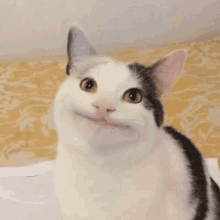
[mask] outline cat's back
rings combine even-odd
[[[193,220],[215,220],[220,219],[220,189],[219,187],[210,175],[202,155],[192,142],[186,137],[172,127],[164,127],[165,132],[177,143],[176,148],[177,146],[179,152],[181,152],[183,158],[186,163],[186,167],[185,168],[188,174],[188,178],[190,178],[190,193],[189,200],[190,204],[197,204],[195,207],[195,212]]]

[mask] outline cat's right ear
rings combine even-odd
[[[97,54],[93,48],[91,46],[85,36],[81,27],[77,26],[73,26],[75,27],[71,27],[68,34],[67,51],[68,62],[66,70],[67,75],[69,75],[71,67],[74,65],[74,60],[77,60],[77,58],[82,57],[97,55]]]

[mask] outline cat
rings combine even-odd
[[[53,180],[55,191],[61,207],[63,220],[178,220],[215,220],[220,219],[220,189],[209,174],[204,159],[199,151],[190,140],[171,126],[163,126],[164,116],[162,101],[172,85],[181,73],[186,59],[186,50],[177,50],[159,60],[150,66],[144,66],[137,62],[123,63],[109,57],[101,56],[91,47],[80,27],[75,26],[70,28],[68,35],[67,52],[68,61],[66,71],[68,77],[60,87],[56,95],[53,108],[53,119],[58,138],[57,155],[53,169]]]

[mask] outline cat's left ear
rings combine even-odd
[[[74,60],[78,60],[76,59],[80,57],[85,57],[95,55],[97,54],[93,48],[91,46],[85,36],[81,27],[77,25],[71,27],[68,34],[67,51],[68,62],[67,69],[67,73],[69,76],[69,70],[74,64]]]
[[[156,79],[157,88],[159,97],[161,97],[163,100],[166,94],[171,88],[171,87],[179,76],[181,75],[182,71],[186,58],[187,55],[186,50],[177,50],[166,56],[160,60],[155,64],[155,68],[154,75]]]

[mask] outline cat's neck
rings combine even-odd
[[[91,147],[89,146],[82,146],[83,144],[87,145],[88,143],[80,141],[76,139],[74,144],[75,146],[66,144],[61,142],[58,143],[58,154],[57,159],[62,158],[62,161],[68,166],[70,165],[71,167],[78,166],[86,167],[90,166],[98,168],[107,171],[111,172],[111,171],[115,172],[116,171],[121,172],[130,171],[142,163],[147,160],[151,162],[151,158],[159,158],[161,154],[165,150],[165,146],[173,141],[169,137],[161,127],[155,134],[154,138],[150,139],[140,140],[136,144],[124,146],[120,149],[112,152],[106,155],[105,154],[99,155],[93,152],[94,151],[89,152],[85,152],[78,147],[76,145],[79,145],[83,148],[81,149]]]

